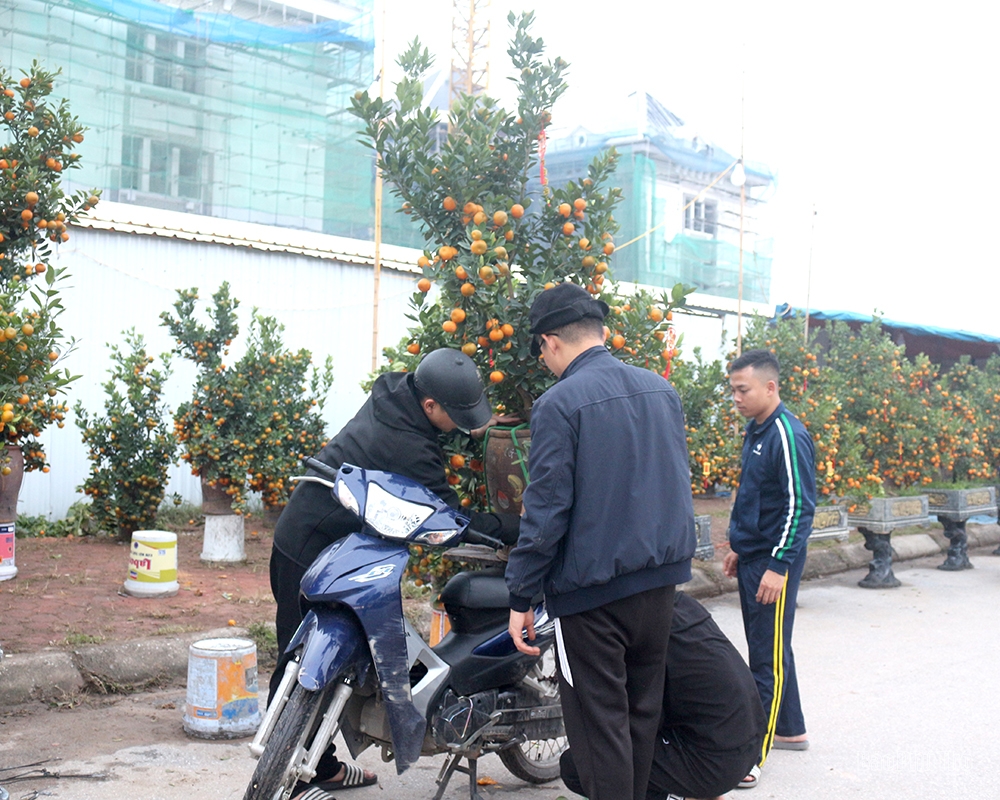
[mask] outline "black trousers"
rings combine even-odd
[[[740,749],[722,752],[699,751],[675,733],[667,730],[657,737],[646,800],[664,800],[670,795],[688,798],[713,798],[732,791],[758,761],[760,747],[755,741]],[[573,750],[565,750],[560,759],[561,778],[568,789],[577,794],[585,795],[573,754]]]
[[[634,595],[585,612],[557,619],[557,654],[562,705],[567,736],[574,754],[583,792],[591,800],[645,800],[662,708],[667,647],[673,610],[674,586],[667,586]]]

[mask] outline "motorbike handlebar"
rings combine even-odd
[[[467,528],[462,536],[462,540],[467,543],[472,544],[484,545],[496,550],[502,549],[505,546],[503,542],[491,536],[482,533],[471,528]]]
[[[336,481],[339,472],[326,464],[312,457],[307,457],[303,459],[303,463],[306,467],[315,471],[325,478],[331,481]]]

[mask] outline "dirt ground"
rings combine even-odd
[[[7,653],[36,652],[46,648],[66,649],[88,645],[209,630],[233,624],[244,628],[254,623],[273,623],[274,604],[269,585],[268,564],[272,538],[271,531],[261,520],[251,517],[246,520],[246,563],[221,566],[200,561],[203,528],[195,527],[178,533],[178,595],[165,598],[136,598],[124,594],[123,585],[128,575],[128,546],[105,537],[17,539],[16,548],[17,578],[0,583],[0,644]],[[730,503],[728,497],[695,499],[696,514],[711,514],[717,560],[724,555]]]
[[[200,631],[232,625],[245,627],[257,622],[273,622],[274,604],[269,585],[268,563],[271,547],[271,531],[260,522],[248,517],[245,536],[247,560],[244,564],[217,565],[201,562],[202,528],[178,532],[178,594],[164,598],[137,598],[125,594],[122,587],[128,575],[128,545],[106,537],[58,538],[45,537],[16,540],[16,578],[0,583],[0,644],[7,653],[37,652],[46,648],[67,648]]]

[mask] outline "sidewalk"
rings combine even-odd
[[[37,700],[61,699],[93,687],[105,692],[126,693],[186,680],[190,643],[206,638],[246,636],[246,631],[237,626],[169,637],[141,638],[126,642],[80,647],[70,651],[60,650],[9,655],[0,662],[0,706],[13,706]],[[810,547],[804,576],[807,580],[865,567],[872,555],[859,543],[818,543]],[[695,562],[694,579],[682,588],[695,598],[704,599],[735,591],[737,582],[722,575],[720,562]],[[948,542],[937,529],[927,533],[893,536],[894,562],[899,563],[940,553],[947,549]],[[1000,526],[970,524],[968,530],[970,549],[996,546],[1000,541]]]

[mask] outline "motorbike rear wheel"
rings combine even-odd
[[[498,755],[506,768],[515,776],[529,783],[541,784],[554,780],[560,776],[560,755],[568,748],[568,741],[564,735],[556,738],[524,741],[516,745],[499,751]],[[559,704],[558,680],[554,648],[550,647],[543,653],[525,681],[543,704]]]
[[[332,684],[317,692],[311,692],[296,684],[286,706],[279,717],[262,754],[244,796],[244,800],[288,800],[297,781],[297,772],[295,768],[302,759],[322,718],[322,712],[332,697]]]

